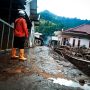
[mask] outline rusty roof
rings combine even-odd
[[[90,24],[82,24],[84,25],[76,26],[78,27],[68,29],[63,32],[75,32],[84,34],[87,33],[85,34],[90,34]]]

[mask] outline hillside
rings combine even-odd
[[[55,15],[47,10],[44,11],[39,13],[41,17],[40,19],[40,23],[39,27],[36,27],[36,31],[43,33],[45,35],[52,35],[54,31],[61,30],[62,30],[62,28],[65,30],[69,28],[72,28],[78,26],[82,24],[90,24],[90,21],[88,20],[83,20],[75,18],[71,18],[63,17]]]

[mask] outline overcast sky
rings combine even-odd
[[[86,19],[90,20],[90,0],[37,0],[38,8],[38,12],[45,10],[48,10],[55,14],[59,16],[71,17],[72,18],[76,17],[82,19]]]

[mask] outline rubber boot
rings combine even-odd
[[[24,61],[28,58],[26,58],[24,56],[24,49],[20,49],[19,60]]]
[[[17,59],[19,56],[16,55],[16,48],[12,48],[11,55],[12,60],[13,59]]]

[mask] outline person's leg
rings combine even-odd
[[[17,58],[20,57],[16,55],[16,49],[18,46],[18,38],[16,37],[14,37],[13,47],[11,51],[11,58]]]
[[[20,57],[16,55],[16,48],[12,48],[11,53],[11,58],[17,58]]]
[[[25,58],[24,49],[20,49],[19,58],[21,60],[26,60],[28,58]]]
[[[20,42],[19,47],[19,59],[24,61],[25,60],[28,58],[25,58],[25,56],[24,52],[25,54],[24,49],[25,37],[21,37],[20,40],[19,44]]]

